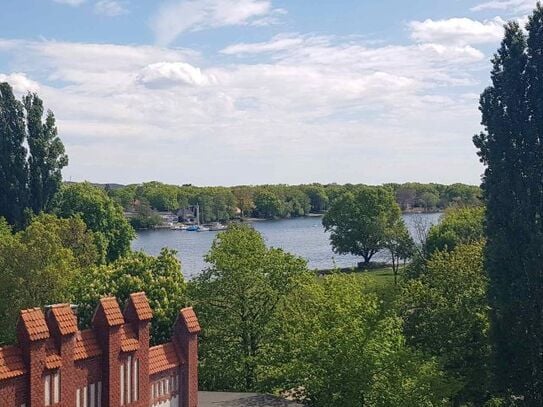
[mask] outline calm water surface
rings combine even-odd
[[[302,257],[308,261],[309,267],[316,269],[328,269],[335,266],[342,267],[353,267],[362,259],[351,255],[338,255],[333,253],[329,240],[329,233],[325,232],[320,217],[308,217],[283,220],[259,221],[251,223],[261,233],[269,246],[277,247]],[[207,266],[202,257],[209,251],[213,240],[218,232],[191,232],[175,230],[160,230],[140,231],[132,246],[134,250],[141,250],[152,255],[157,255],[164,246],[176,250],[182,263],[183,274],[188,278],[201,272]],[[404,214],[404,219],[410,231],[415,239],[415,223],[421,222],[428,226],[437,223],[442,214]],[[375,259],[386,260],[386,256],[378,254]]]

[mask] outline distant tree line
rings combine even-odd
[[[199,204],[202,222],[225,221],[237,216],[269,219],[305,216],[311,213],[324,213],[345,193],[357,190],[364,185],[356,184],[337,185],[339,184],[271,185],[220,187],[198,187],[190,185],[180,186],[164,184],[159,182],[150,182],[142,184],[112,187],[105,186],[110,196],[127,210],[136,212],[137,216],[133,217],[134,227],[148,227],[160,221],[153,212],[160,211],[173,211]],[[480,187],[461,184],[444,185],[434,184],[405,183],[407,184],[384,184],[384,188],[390,191],[401,209],[405,211],[440,211],[450,207],[475,206],[480,204]]]

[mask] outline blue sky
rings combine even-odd
[[[480,129],[477,98],[488,82],[489,60],[500,41],[503,23],[509,19],[525,20],[536,0],[385,0],[381,1],[239,0],[3,0],[0,22],[0,79],[10,82],[19,95],[29,90],[38,92],[57,116],[59,130],[70,157],[70,165],[64,172],[65,179],[128,183],[155,180],[179,184],[222,185],[267,183],[344,182],[376,183],[412,181],[478,183],[482,171],[470,139]]]

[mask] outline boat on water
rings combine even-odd
[[[222,224],[218,222],[215,222],[209,226],[209,230],[212,231],[219,231],[226,230],[227,228],[227,226]]]
[[[174,224],[170,226],[171,231],[172,230],[187,230],[188,228],[188,226],[183,224]]]
[[[227,226],[220,223],[221,222],[216,222],[204,225],[200,224],[200,207],[198,203],[196,206],[196,224],[190,225],[183,230],[192,231],[202,232],[211,231],[219,231],[227,229]]]

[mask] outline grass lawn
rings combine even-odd
[[[396,292],[394,282],[394,275],[391,267],[381,267],[383,268],[378,268],[366,270],[344,269],[339,272],[343,273],[353,275],[366,281],[367,291],[376,293],[384,299],[389,299],[393,297]],[[327,274],[334,271],[320,271],[321,274]],[[400,268],[399,274],[401,275],[402,271]]]

